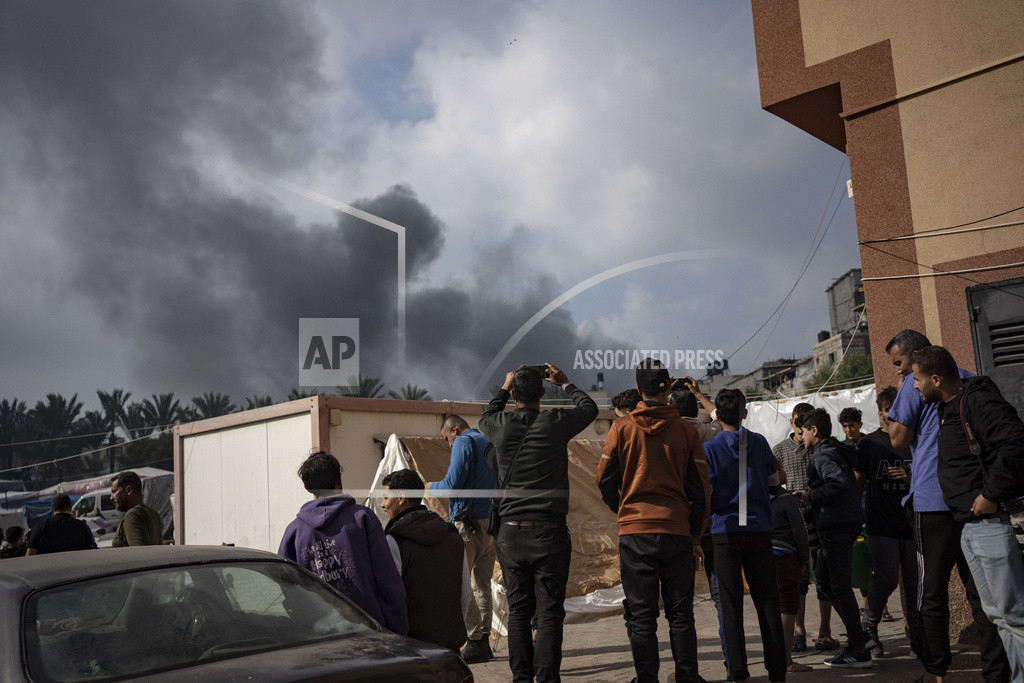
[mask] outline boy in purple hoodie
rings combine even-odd
[[[295,520],[287,527],[278,550],[278,554],[308,569],[345,595],[386,628],[400,635],[408,635],[408,625],[405,588],[388,546],[383,528],[372,510],[356,503],[352,497],[342,492],[341,466],[333,456],[321,451],[309,456],[297,471],[307,491],[314,495],[314,499],[302,505]]]

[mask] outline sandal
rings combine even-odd
[[[897,620],[891,615],[887,609],[885,609],[881,618],[881,622],[892,622]]]
[[[819,650],[834,650],[840,648],[840,643],[835,639],[825,636],[827,637],[820,637],[814,640],[815,647]]]
[[[794,652],[803,652],[807,650],[806,637],[804,634],[795,634],[793,640],[791,651]]]

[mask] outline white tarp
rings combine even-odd
[[[861,387],[785,399],[751,402],[747,403],[747,416],[743,424],[748,430],[762,434],[771,446],[787,438],[791,431],[789,422],[794,408],[798,403],[807,402],[817,408],[825,408],[833,418],[833,435],[841,440],[845,438],[839,424],[838,417],[841,410],[847,407],[858,408],[862,413],[862,432],[867,433],[874,431],[879,427],[876,403],[876,393],[874,385],[866,385]]]

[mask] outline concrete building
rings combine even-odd
[[[994,375],[1009,398],[1024,406],[1024,305],[1024,223],[1024,198],[1019,187],[1024,150],[1024,12],[1019,0],[866,0],[850,4],[824,0],[752,0],[753,16],[762,107],[848,155],[856,213],[864,288],[876,380],[891,384],[893,372],[883,348],[900,329],[915,328],[950,350],[961,366]],[[1005,345],[999,331],[1006,329],[1019,331]],[[992,346],[1010,348],[1009,356],[996,354]]]

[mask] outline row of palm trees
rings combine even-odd
[[[172,393],[156,394],[138,401],[131,401],[132,393],[121,389],[97,392],[101,409],[83,411],[84,405],[76,394],[69,398],[52,392],[32,407],[17,398],[0,400],[0,479],[22,479],[28,488],[41,488],[63,480],[101,474],[134,467],[148,466],[171,469],[173,462],[173,444],[171,432],[174,425],[231,414],[240,409],[228,395],[214,392],[205,393],[184,404]],[[358,376],[348,378],[350,386],[336,388],[340,396],[415,400],[432,400],[426,390],[411,384],[386,394],[379,378]],[[271,405],[275,402],[271,395],[246,397],[243,409],[248,410]],[[286,400],[306,398],[314,394],[293,388]]]

